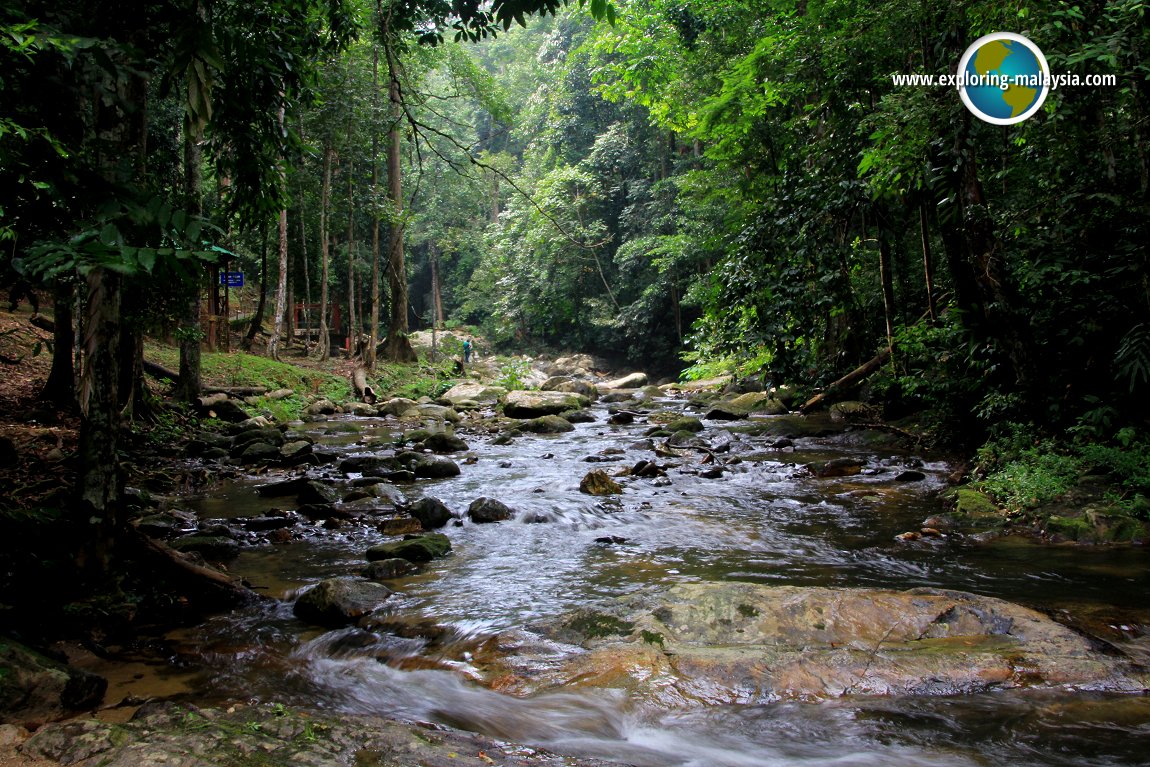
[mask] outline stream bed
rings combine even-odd
[[[772,766],[1144,765],[1150,763],[1150,697],[1077,691],[1035,690],[932,697],[850,697],[818,702],[785,701],[659,709],[641,705],[617,690],[580,688],[513,697],[481,684],[484,660],[505,650],[503,637],[619,597],[695,582],[736,581],[795,586],[958,589],[1023,604],[1094,635],[1143,663],[1150,657],[1147,552],[1141,547],[1084,548],[1041,545],[1022,537],[982,541],[955,534],[904,543],[895,537],[946,511],[940,496],[949,466],[842,432],[798,438],[780,449],[776,438],[732,434],[710,420],[700,436],[711,444],[731,442],[720,477],[701,477],[703,452],[681,450],[682,458],[658,458],[642,440],[650,424],[607,425],[605,407],[598,406],[597,420],[560,435],[523,435],[504,445],[465,433],[474,461],[460,460],[462,476],[399,486],[409,500],[434,495],[460,516],[478,496],[494,497],[518,511],[515,520],[446,527],[454,551],[416,574],[387,584],[399,593],[388,602],[399,631],[323,630],[295,619],[291,597],[322,579],[355,574],[364,564],[364,549],[387,538],[371,528],[350,526],[309,535],[307,540],[245,549],[229,567],[274,600],[214,619],[171,637],[195,671],[185,675],[188,694],[203,703],[254,700],[439,723],[567,753],[637,765]],[[284,505],[287,499],[260,498],[255,490],[279,476],[240,477],[187,502],[205,520],[253,516]],[[396,431],[395,420],[343,417],[305,427],[329,448],[352,455],[367,452],[364,442]],[[670,464],[665,477],[625,479],[623,494],[599,498],[580,493],[579,480],[594,468],[612,473],[643,458]],[[865,468],[853,476],[818,478],[801,468],[807,463],[839,458],[860,458]],[[924,475],[919,481],[894,481],[908,467]],[[434,638],[402,627],[435,627]],[[654,405],[681,409],[682,401]]]

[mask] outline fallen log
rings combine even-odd
[[[233,387],[203,386],[202,391],[203,395],[216,394],[224,394],[232,398],[242,398],[252,396],[260,396],[266,394],[269,390],[265,387],[256,386],[244,387]]]
[[[353,387],[356,397],[360,400],[369,404],[375,404],[377,397],[373,389],[368,382],[368,370],[362,366],[358,366],[352,371],[351,378]]]
[[[162,575],[165,571],[186,593],[186,597],[198,608],[209,611],[232,607],[266,598],[254,592],[239,580],[219,570],[196,562],[189,556],[171,549],[135,530],[133,540],[158,574]]]
[[[820,393],[812,397],[798,409],[801,413],[806,414],[823,404],[837,393],[863,380],[878,370],[891,357],[891,352],[888,348],[882,350],[878,355],[839,379],[831,383]]]
[[[146,373],[157,379],[167,379],[175,383],[179,381],[179,374],[159,364],[143,359],[143,368]]]

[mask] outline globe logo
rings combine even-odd
[[[1041,108],[1050,90],[1050,71],[1044,54],[1032,41],[1018,34],[1007,32],[996,32],[979,38],[965,51],[960,61],[957,72],[960,97],[968,109],[977,117],[986,122],[998,125],[1012,125],[1027,119]]]

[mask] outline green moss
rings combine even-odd
[[[755,606],[743,603],[737,606],[737,610],[742,617],[749,618],[758,616],[760,612]]]
[[[975,518],[999,515],[999,510],[992,500],[983,493],[971,488],[963,487],[957,489],[955,493],[956,505],[956,512],[966,517]]]
[[[589,638],[600,638],[608,636],[627,636],[634,630],[634,623],[621,620],[613,616],[597,613],[586,613],[570,620],[565,624],[566,628],[577,632]]]
[[[665,637],[660,633],[646,630],[642,630],[640,636],[644,642],[652,645],[656,645],[661,648],[665,648]]]
[[[1051,516],[1046,521],[1046,531],[1048,535],[1061,537],[1075,541],[1085,541],[1094,539],[1095,529],[1086,519],[1078,517]]]

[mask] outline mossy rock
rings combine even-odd
[[[1000,517],[1001,514],[996,504],[986,494],[968,487],[961,487],[956,489],[954,493],[956,514],[972,519],[981,519],[989,517]]]
[[[700,432],[704,430],[704,426],[698,418],[692,417],[681,417],[666,424],[666,430],[675,433],[681,432],[696,433]]]
[[[1062,540],[1081,542],[1089,542],[1095,540],[1096,528],[1084,518],[1078,517],[1051,516],[1045,521],[1044,530],[1046,535],[1055,541]]]
[[[571,630],[587,638],[601,638],[611,636],[627,636],[634,630],[635,624],[610,615],[593,612],[587,612],[575,616],[564,624],[564,628]]]
[[[446,556],[451,550],[451,542],[446,535],[439,533],[429,533],[427,534],[406,536],[404,540],[386,543],[370,547],[365,554],[368,561],[376,561],[395,558],[404,559],[411,562],[420,563]]]

